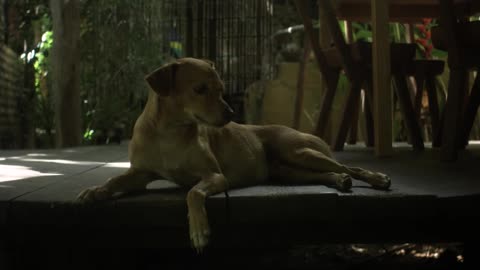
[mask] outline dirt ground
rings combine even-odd
[[[352,244],[330,245],[298,246],[287,248],[259,249],[255,248],[244,249],[207,249],[203,254],[198,254],[191,249],[110,249],[54,248],[36,249],[28,248],[17,250],[15,254],[5,253],[13,255],[3,269],[105,269],[143,269],[147,270],[160,269],[240,269],[244,270],[257,269],[328,269],[343,270],[366,269],[372,270],[381,269],[398,270],[410,269],[433,270],[472,269],[476,270],[480,268],[468,266],[464,261],[464,247],[460,244],[399,244],[395,245],[387,244],[378,245]]]
[[[457,269],[464,269],[463,246],[459,244],[443,244],[427,245],[423,244],[375,245],[350,244],[348,245],[331,245],[299,246],[288,249],[259,250],[255,249],[247,251],[232,250],[210,251],[201,256],[185,257],[181,260],[164,261],[156,263],[147,264],[147,269],[183,269],[188,266],[199,265],[221,267],[225,269],[351,269],[389,269],[393,270],[400,269],[426,269],[430,270]]]

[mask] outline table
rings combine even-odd
[[[371,21],[373,30],[373,62],[374,108],[375,140],[375,154],[379,157],[389,156],[393,154],[392,143],[392,98],[391,91],[382,91],[382,89],[390,89],[389,31],[388,26],[388,21],[407,22],[414,22],[427,17],[440,17],[441,13],[440,4],[441,0],[337,0],[336,3],[337,18],[352,21]],[[464,0],[453,0],[453,15],[458,16],[469,14],[480,11],[480,1]]]
[[[374,9],[373,2],[389,3],[388,18],[392,21],[409,23],[418,21],[422,18],[439,18],[440,16],[439,0],[386,0],[382,1],[374,0],[334,0],[336,3],[336,9],[338,18],[346,20],[357,21],[370,21],[376,11]],[[454,15],[458,16],[466,14],[471,14],[476,11],[480,11],[480,1],[474,0],[453,0],[454,8]]]

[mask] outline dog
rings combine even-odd
[[[249,186],[273,183],[294,184],[314,184],[325,185],[347,192],[351,187],[353,178],[363,181],[378,189],[389,189],[391,181],[387,175],[341,164],[334,160],[327,144],[318,137],[297,131],[288,127],[277,125],[258,126],[237,124],[231,121],[234,112],[222,97],[225,87],[211,61],[192,58],[182,58],[157,69],[145,77],[150,89],[148,99],[143,112],[136,121],[132,138],[129,144],[129,158],[131,166],[124,174],[111,178],[103,185],[89,188],[81,192],[76,199],[80,202],[89,202],[109,199],[116,193],[127,193],[145,190],[148,183],[158,179],[166,179],[189,189],[186,199],[188,210],[189,232],[192,245],[197,251],[201,251],[208,243],[210,232],[204,200],[209,196],[232,189]]]

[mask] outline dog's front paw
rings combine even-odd
[[[93,186],[95,187],[88,188],[79,193],[79,194],[76,199],[77,204],[78,203],[90,203],[90,202],[106,200],[112,196],[112,195],[113,194],[104,187],[100,186]]]
[[[352,186],[352,180],[350,175],[343,173],[342,174],[341,173],[336,181],[336,185],[335,187],[339,190],[344,192],[350,190]]]
[[[374,187],[376,187],[383,190],[387,190],[389,189],[391,185],[391,181],[390,177],[384,174],[380,173],[376,173],[378,178],[379,178],[379,183]]]
[[[205,210],[200,210],[194,211],[189,212],[189,230],[190,238],[192,246],[197,252],[197,253],[201,253],[208,243],[210,234],[210,230],[207,217]]]

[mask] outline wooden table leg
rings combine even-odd
[[[448,97],[446,101],[441,143],[442,143],[441,154],[441,160],[446,161],[453,161],[457,159],[458,151],[458,144],[462,128],[463,130],[462,119],[462,115],[465,97],[467,93],[466,79],[468,74],[465,65],[465,57],[459,44],[460,40],[458,36],[457,26],[457,20],[453,13],[453,0],[439,0],[441,13],[439,23],[443,30],[446,37],[448,48],[448,63],[450,70],[450,75],[448,89]]]
[[[388,13],[388,1],[382,0],[371,0],[371,8],[373,32],[373,47],[372,51],[373,57],[372,61],[373,69],[373,83],[374,93],[373,103],[374,107],[375,143],[375,156],[380,157],[391,156],[393,152],[392,143],[392,103],[390,55]]]
[[[464,147],[468,145],[469,136],[473,126],[477,113],[478,109],[480,105],[480,77],[477,73],[471,92],[466,108],[465,113],[464,126],[463,131],[460,138],[460,147]]]
[[[441,143],[442,143],[441,154],[441,160],[446,161],[453,161],[457,159],[458,151],[458,146],[457,144],[459,140],[461,131],[463,127],[462,122],[462,108],[464,104],[465,96],[467,91],[466,84],[466,79],[468,75],[466,68],[459,68],[457,69],[451,69],[450,74],[448,90],[448,96],[445,108],[445,115],[442,138]]]
[[[429,76],[426,81],[426,88],[428,93],[429,107],[429,111],[431,120],[432,132],[432,147],[439,147],[440,145],[439,139],[440,125],[440,112],[438,102],[437,92],[437,88],[435,84],[435,77]]]
[[[334,94],[336,90],[338,79],[338,71],[334,72],[329,68],[327,60],[321,49],[320,43],[318,37],[315,33],[310,17],[309,18],[307,8],[305,5],[307,1],[299,0],[295,0],[294,2],[298,12],[303,22],[305,29],[305,34],[310,42],[310,47],[313,52],[319,68],[322,74],[323,81],[326,83],[327,88],[325,98],[327,100],[333,100]],[[332,102],[328,103],[324,101],[321,110],[317,123],[314,134],[321,137],[325,135],[326,124],[331,114],[331,108]]]
[[[345,104],[343,108],[342,113],[339,129],[337,135],[334,140],[332,147],[334,151],[341,151],[344,149],[344,145],[347,137],[348,132],[351,126],[352,121],[352,117],[357,106],[354,104],[359,102],[361,89],[363,81],[359,80],[356,80],[351,82],[348,92]]]
[[[418,151],[424,149],[424,145],[421,133],[421,128],[419,124],[418,119],[415,114],[409,93],[405,77],[400,75],[395,75],[396,92],[400,106],[404,119],[406,125],[409,133],[409,138],[411,141],[414,149]]]

